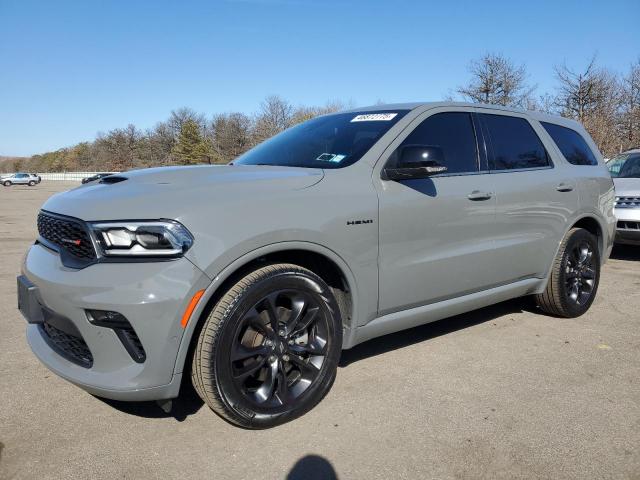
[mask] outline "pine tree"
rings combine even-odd
[[[196,122],[192,120],[187,120],[181,127],[178,141],[173,150],[173,153],[177,159],[178,163],[186,165],[204,163],[210,163],[212,153],[212,146],[209,140],[203,137],[201,133],[200,128]]]

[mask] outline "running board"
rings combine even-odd
[[[373,338],[403,330],[464,313],[493,304],[536,292],[540,289],[541,278],[531,278],[482,291],[434,303],[384,315],[373,320],[367,324],[356,329],[353,344],[345,348],[349,348]]]

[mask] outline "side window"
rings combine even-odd
[[[606,164],[612,177],[617,178],[640,178],[640,155],[627,154],[623,154],[611,160]]]
[[[626,163],[621,169],[619,175],[620,177],[635,178],[640,178],[640,155],[630,156]]]
[[[427,146],[440,148],[443,156],[443,161],[448,173],[469,173],[478,171],[478,156],[475,132],[470,113],[462,112],[449,112],[432,115],[417,126],[394,152],[392,160],[397,162],[400,150],[407,146]]]
[[[481,114],[489,135],[492,152],[490,163],[490,170],[504,170],[550,167],[550,162],[543,144],[527,120],[523,118],[501,115]]]
[[[577,165],[597,165],[597,159],[582,136],[574,130],[553,123],[541,122],[542,125],[554,141],[567,161],[572,164]]]

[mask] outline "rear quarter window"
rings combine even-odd
[[[582,136],[576,131],[566,127],[551,123],[541,122],[541,124],[554,141],[565,158],[568,162],[574,165],[598,165],[597,159]]]

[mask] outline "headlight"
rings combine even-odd
[[[91,223],[90,226],[104,255],[108,256],[149,257],[147,256],[175,257],[180,256],[188,250],[193,244],[193,238],[189,231],[178,222],[165,220],[157,221],[132,221]]]

